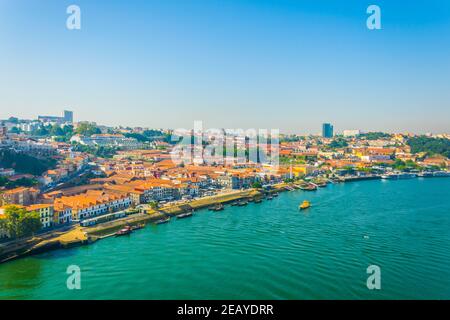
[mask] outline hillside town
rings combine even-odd
[[[285,184],[288,189],[297,186],[306,190],[314,190],[327,184],[366,179],[397,179],[419,177],[442,177],[450,175],[450,135],[417,135],[402,133],[363,132],[359,130],[345,130],[340,134],[335,134],[332,124],[323,124],[321,135],[307,135],[281,134],[275,142],[271,139],[253,141],[246,136],[231,136],[231,155],[223,150],[207,154],[206,149],[215,142],[206,132],[191,132],[194,138],[200,135],[203,143],[189,143],[190,151],[200,148],[200,158],[189,152],[174,162],[174,156],[179,150],[171,137],[175,131],[161,129],[108,127],[89,122],[73,122],[73,112],[65,111],[63,116],[40,116],[35,120],[24,120],[13,118],[0,121],[0,221],[8,218],[8,208],[14,207],[33,214],[39,219],[38,230],[33,229],[27,233],[44,232],[76,224],[86,225],[86,220],[91,225],[120,218],[127,214],[138,212],[150,204],[155,207],[174,202],[189,201],[232,191],[252,189],[269,190],[275,186]],[[16,237],[0,223],[0,237],[4,241]],[[252,148],[271,158],[276,157],[276,161],[263,161],[264,155],[251,159],[249,152]]]

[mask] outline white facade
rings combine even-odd
[[[126,198],[119,199],[106,203],[99,204],[84,208],[76,211],[76,219],[81,220],[117,211],[126,209],[126,208],[130,207],[132,201],[130,197],[124,197]]]
[[[99,134],[101,135],[93,135],[89,137],[78,135],[74,135],[69,141],[74,142],[84,145],[93,146],[101,146],[118,147],[133,148],[137,148],[143,145],[136,140],[137,139],[132,138],[128,138],[122,135]]]
[[[346,137],[353,137],[357,136],[361,134],[361,131],[359,130],[344,130],[343,132],[343,136]]]
[[[72,209],[70,208],[65,208],[62,210],[56,211],[54,212],[55,218],[58,222],[59,225],[64,224],[71,223],[72,221]]]
[[[391,159],[392,158],[388,155],[364,155],[366,156],[361,156],[361,160],[365,162],[380,161],[386,161]]]

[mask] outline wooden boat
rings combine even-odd
[[[224,208],[223,204],[218,204],[214,206],[213,206],[211,210],[214,211],[220,211],[224,210]]]
[[[324,181],[317,181],[319,182],[314,182],[317,186],[322,188],[327,186],[327,183]]]
[[[303,200],[303,203],[299,205],[299,209],[302,210],[309,208],[311,206],[310,202],[305,200],[304,202]]]
[[[188,213],[184,213],[177,216],[177,219],[181,219],[189,217],[190,217],[194,214],[191,212],[186,212]]]
[[[131,227],[132,231],[141,229],[145,227],[145,224],[139,224]]]
[[[427,177],[433,177],[433,172],[422,172],[418,174],[418,177],[424,178]]]
[[[115,233],[115,236],[120,236],[127,235],[131,234],[133,230],[132,230],[130,226],[126,226]]]
[[[317,190],[317,187],[313,185],[309,184],[305,185],[301,185],[300,188],[301,190],[308,191],[313,191]]]
[[[169,222],[171,218],[170,217],[167,217],[160,219],[154,222],[156,224],[163,224]]]

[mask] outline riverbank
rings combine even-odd
[[[80,245],[88,243],[89,239],[87,235],[80,226],[74,226],[65,231],[53,231],[36,236],[21,240],[14,241],[10,244],[3,244],[0,249],[0,263],[10,261],[22,257],[61,248],[65,248],[77,245]]]
[[[261,195],[261,192],[255,189],[232,191],[216,195],[179,203],[170,203],[160,208],[156,209],[146,208],[145,213],[134,214],[120,219],[103,223],[90,227],[75,226],[64,232],[57,232],[45,234],[40,237],[35,237],[21,241],[15,241],[14,246],[3,246],[0,250],[0,263],[6,262],[23,257],[58,249],[64,249],[87,244],[115,235],[116,232],[125,226],[133,226],[151,223],[168,216],[176,216],[193,210],[197,210],[211,206],[220,203],[224,204]],[[281,190],[278,185],[275,190]]]

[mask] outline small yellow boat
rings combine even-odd
[[[299,205],[299,209],[302,210],[309,208],[311,205],[311,203],[310,202],[305,200],[304,202],[303,200],[303,203]]]

